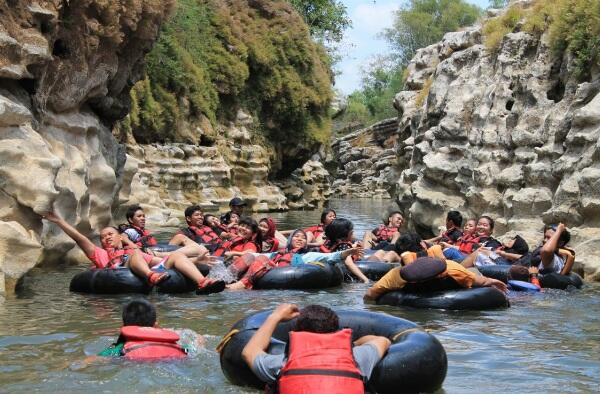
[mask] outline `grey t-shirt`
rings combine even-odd
[[[272,355],[267,353],[263,353],[255,358],[252,368],[252,370],[259,379],[266,383],[274,383],[280,371],[286,362],[286,354],[280,354]],[[362,376],[368,380],[375,366],[380,359],[378,351],[376,347],[370,344],[353,347],[353,355]]]

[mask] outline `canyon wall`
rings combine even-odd
[[[459,209],[467,218],[487,214],[496,218],[496,235],[521,233],[534,245],[541,241],[541,229],[544,223],[565,222],[572,234],[571,246],[577,251],[576,261],[582,265],[588,278],[600,280],[600,71],[595,64],[588,82],[575,79],[573,56],[568,53],[557,55],[550,47],[548,34],[534,35],[517,29],[505,35],[496,53],[484,47],[481,25],[463,31],[446,34],[441,42],[419,50],[410,63],[404,91],[397,94],[394,105],[398,111],[394,170],[400,174],[393,181],[385,180],[384,184],[410,219],[411,226],[424,235],[437,234],[448,210]],[[334,146],[343,146],[354,140],[371,141],[373,130],[367,129],[336,142]],[[350,161],[340,156],[346,168],[369,167],[364,153],[353,156]],[[344,152],[368,152],[380,150],[379,144],[369,143]],[[345,178],[334,184],[351,184],[353,179]],[[379,195],[380,184],[370,189],[372,194]]]

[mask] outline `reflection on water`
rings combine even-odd
[[[215,346],[234,322],[250,313],[272,307],[283,301],[305,304],[314,303],[380,311],[415,321],[433,333],[443,344],[448,354],[449,368],[444,387],[446,393],[517,391],[522,392],[598,392],[598,372],[600,368],[600,288],[593,284],[574,292],[551,291],[535,295],[511,295],[512,307],[507,310],[480,312],[427,311],[386,306],[365,306],[362,302],[363,284],[348,284],[341,288],[324,291],[251,291],[203,296],[187,295],[175,296],[151,294],[149,299],[157,305],[160,326],[178,329],[189,329],[206,336],[207,345],[185,361],[146,364],[110,361],[86,366],[82,360],[114,342],[120,323],[121,306],[136,296],[93,296],[68,293],[68,285],[71,277],[84,267],[35,269],[26,279],[23,291],[0,304],[0,392],[52,392],[96,391],[237,393],[245,391],[228,383],[221,372]],[[336,200],[331,203],[341,217],[347,217],[355,223],[355,234],[361,238],[365,229],[370,229],[380,222],[379,216],[387,209],[389,202]],[[282,228],[318,224],[320,213],[312,210],[272,214]]]

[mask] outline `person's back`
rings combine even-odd
[[[339,320],[337,314],[329,308],[317,305],[310,305],[299,311],[297,306],[290,304],[282,304],[271,314],[251,339],[242,351],[243,358],[258,378],[270,385],[277,383],[278,391],[283,394],[298,393],[324,393],[343,394],[364,393],[363,381],[368,380],[375,366],[390,346],[390,341],[386,337],[372,336],[364,336],[355,341],[352,348],[351,330],[347,329],[339,331]],[[290,340],[287,354],[272,355],[265,353],[274,330],[279,322],[297,318],[294,331],[290,332]]]

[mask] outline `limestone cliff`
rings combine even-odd
[[[155,40],[161,23],[170,10],[173,1],[129,0],[109,2],[91,0],[9,1],[0,1],[0,162],[0,293],[12,291],[18,279],[28,270],[42,260],[64,255],[74,244],[63,235],[52,232],[37,214],[54,209],[87,234],[93,234],[92,230],[109,223],[123,173],[126,150],[115,141],[108,125],[125,115],[129,106],[129,90],[140,74],[140,62]]]
[[[441,42],[419,50],[410,63],[406,89],[396,96],[394,105],[399,110],[396,151],[397,167],[402,170],[398,180],[386,184],[417,230],[425,235],[437,232],[447,210],[458,209],[468,216],[487,214],[497,218],[496,235],[517,231],[524,234],[531,242],[540,243],[542,224],[564,221],[572,231],[571,245],[577,250],[577,261],[584,264],[587,277],[600,280],[600,70],[593,64],[587,81],[579,81],[574,75],[574,58],[567,52],[557,54],[550,49],[548,34],[528,34],[517,27],[505,35],[495,53],[483,46],[481,26],[445,35]]]

